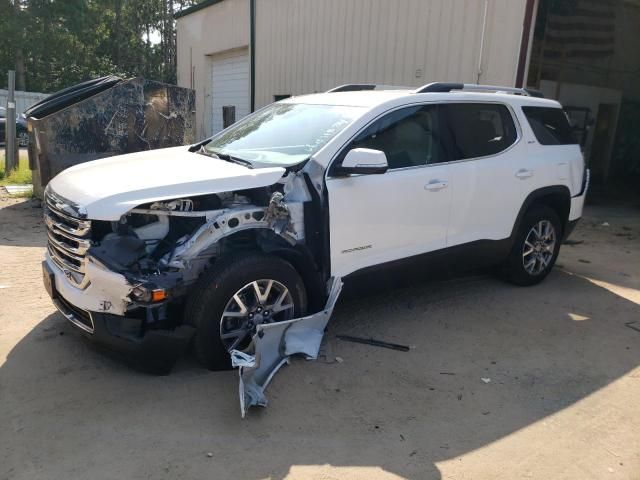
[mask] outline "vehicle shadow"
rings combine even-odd
[[[0,198],[0,246],[27,247],[44,247],[46,244],[46,230],[43,218],[42,209],[38,200],[17,200],[6,198]],[[17,202],[5,206],[3,202]]]
[[[252,410],[245,420],[239,418],[236,372],[207,372],[186,358],[170,376],[154,377],[133,371],[90,348],[57,313],[48,316],[15,345],[0,368],[0,445],[0,478],[81,478],[91,468],[93,478],[295,478],[442,478],[436,463],[458,458],[531,425],[578,402],[620,378],[640,364],[640,334],[624,324],[640,317],[640,306],[586,280],[556,269],[543,284],[530,288],[512,287],[492,278],[470,278],[392,288],[341,301],[335,311],[325,344],[328,359],[311,362],[296,360],[277,375],[268,390],[269,408]],[[339,341],[335,334],[367,336],[412,346],[408,353]]]

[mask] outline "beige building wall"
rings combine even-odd
[[[177,19],[177,82],[179,86],[193,88],[196,92],[196,103],[197,135],[199,139],[203,138],[210,132],[211,88],[211,63],[214,56],[231,52],[235,49],[248,49],[250,41],[249,8],[249,0],[225,0]]]
[[[486,27],[483,45],[482,40],[485,0],[256,0],[255,95],[256,108],[272,102],[274,95],[320,92],[344,83],[370,82],[383,84],[416,86],[435,81],[477,82],[480,60],[482,71],[479,81],[486,84],[514,85],[524,18],[526,0],[488,0]],[[206,132],[208,81],[210,54],[249,45],[249,0],[226,0],[178,19],[178,85],[190,87],[191,67],[195,69],[194,84],[196,91],[199,132]]]
[[[473,83],[477,82],[485,5],[485,0],[257,0],[256,31],[256,107],[272,102],[275,94],[299,94],[323,91],[340,84],[362,82],[417,86],[433,81],[459,81]],[[526,0],[489,0],[485,38],[483,49],[481,83],[513,85],[515,81]]]

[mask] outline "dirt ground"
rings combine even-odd
[[[640,479],[640,209],[627,207],[590,207],[572,239],[580,243],[563,246],[556,268],[545,282],[533,288],[515,288],[488,275],[388,289],[373,295],[340,301],[330,325],[327,346],[342,362],[307,362],[298,360],[281,370],[268,389],[269,408],[254,410],[243,421],[239,414],[236,371],[208,373],[187,357],[169,376],[159,377],[137,372],[91,348],[54,309],[42,287],[40,266],[45,238],[40,210],[29,201],[0,199],[0,479],[227,479],[520,479]],[[365,335],[413,346],[408,353],[343,342],[335,334]]]

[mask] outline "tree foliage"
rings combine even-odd
[[[174,13],[198,2],[200,0],[0,0],[0,86],[5,86],[8,70],[16,70],[16,88],[20,90],[52,92],[88,79],[108,74],[116,74],[124,77],[139,76],[171,83],[176,82],[176,47]]]

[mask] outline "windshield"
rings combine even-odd
[[[204,147],[207,152],[215,154],[222,154],[248,161],[254,166],[291,166],[306,160],[342,130],[363,111],[361,107],[286,103],[275,103],[249,116],[228,128],[216,136]]]

